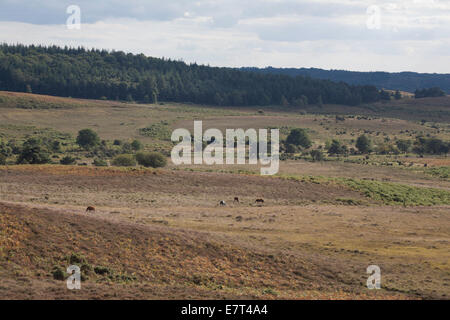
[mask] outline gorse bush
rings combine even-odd
[[[134,140],[133,142],[132,140],[131,146],[134,151],[138,151],[142,149],[142,143],[138,140]]]
[[[21,153],[19,155],[17,161],[18,164],[44,164],[50,162],[49,153],[44,147],[41,140],[36,138],[30,138],[24,142]]]
[[[330,145],[327,150],[329,154],[333,155],[337,154],[339,155],[348,153],[348,150],[346,146],[342,144],[341,143],[339,140],[333,139]]]
[[[95,160],[94,158],[93,164],[94,166],[101,167],[108,166],[108,164],[105,160],[97,158]]]
[[[79,146],[87,150],[91,149],[100,144],[100,140],[97,134],[97,133],[90,129],[84,129],[79,131],[76,141]]]
[[[167,160],[165,156],[160,153],[156,152],[151,152],[153,153],[140,153],[136,154],[136,159],[139,164],[146,167],[151,167],[155,168],[162,167],[166,166],[167,162]]]
[[[116,156],[113,160],[112,163],[114,166],[134,166],[136,165],[136,161],[134,156],[133,155],[125,154],[124,154]]]
[[[311,147],[312,143],[305,129],[297,128],[291,130],[286,140],[286,144],[291,144],[296,146],[300,146],[304,148],[308,148]]]
[[[449,153],[450,149],[450,142],[446,142],[440,139],[435,138],[431,138],[417,137],[415,142],[414,143],[413,151],[416,153],[421,154],[436,154],[436,155]]]
[[[369,138],[365,135],[360,135],[362,136],[359,136],[356,142],[356,147],[359,151],[360,152],[364,154],[365,153],[367,153],[371,151],[371,142]]]
[[[75,163],[76,161],[76,159],[70,156],[67,156],[63,157],[60,161],[60,163],[63,165],[71,165]]]
[[[322,152],[321,151],[316,149],[317,150],[312,150],[310,153],[311,156],[313,161],[322,161],[324,160],[324,156]]]

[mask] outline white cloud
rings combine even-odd
[[[337,69],[436,72],[450,72],[448,61],[450,44],[450,1],[427,0],[391,1],[318,0],[312,1],[278,0],[206,0],[190,1],[186,0],[156,1],[133,0],[124,2],[117,0],[92,1],[82,0],[77,1],[82,13],[82,30],[68,30],[63,24],[68,17],[64,10],[70,1],[48,1],[0,0],[0,41],[11,43],[50,44],[93,47],[120,50],[160,57],[168,57],[193,62],[224,66],[243,66],[316,67]],[[366,27],[367,7],[374,4],[380,7],[381,29],[371,31]]]

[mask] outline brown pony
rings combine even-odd
[[[91,206],[88,206],[86,210],[86,212],[95,212],[96,210],[95,211],[95,207]]]
[[[236,197],[234,198],[234,202],[235,202],[239,203],[239,199],[240,198]]]
[[[255,203],[263,204],[264,203],[264,199],[256,199]]]

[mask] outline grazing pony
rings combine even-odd
[[[223,200],[222,199],[219,203],[220,206],[226,206],[226,202]]]
[[[86,210],[86,212],[95,212],[96,210],[95,211],[95,207],[91,206],[88,206]]]
[[[264,199],[256,199],[255,203],[262,204],[264,203]]]

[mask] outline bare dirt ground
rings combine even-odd
[[[276,299],[284,298],[305,299],[448,299],[450,282],[449,247],[450,222],[448,206],[416,207],[384,206],[368,201],[366,206],[347,206],[335,204],[334,199],[340,197],[363,199],[362,195],[342,187],[247,175],[161,170],[144,172],[136,170],[100,169],[81,167],[44,166],[13,166],[0,169],[0,298],[89,299],[259,298]],[[66,269],[74,255],[83,266],[82,290],[73,292],[66,289],[65,282],[53,278],[52,273],[55,267]],[[372,264],[380,265],[382,275],[382,290],[368,290],[365,285],[367,279],[366,268]],[[253,200],[261,196],[266,200],[264,206],[256,206]],[[96,213],[84,212],[87,205],[96,205]],[[219,199],[228,201],[227,207],[216,206]],[[234,196],[239,196],[241,204],[232,203]]]

